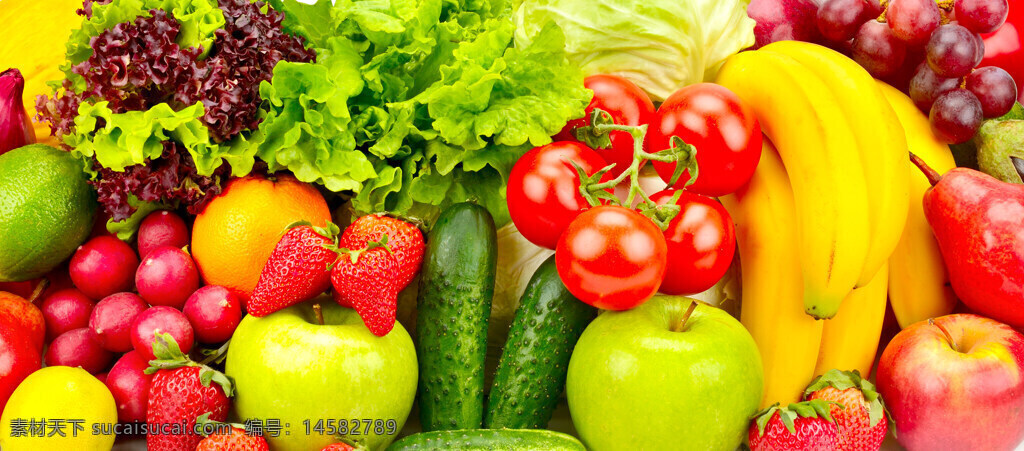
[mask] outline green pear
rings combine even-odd
[[[1020,184],[1024,182],[1024,175],[1022,171],[1024,164],[1024,120],[1009,120],[1005,121],[988,121],[981,128],[976,139],[980,143],[978,149],[978,157],[979,169],[988,174],[1004,182]]]

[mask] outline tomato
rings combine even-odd
[[[556,137],[557,140],[576,141],[573,129],[590,125],[590,116],[596,107],[610,114],[616,124],[636,126],[649,123],[655,113],[654,104],[646,93],[629,80],[615,75],[592,75],[583,80],[585,87],[593,91],[594,96],[586,109],[586,115],[582,118],[570,121]],[[622,131],[613,131],[609,135],[612,147],[604,149],[594,149],[610,164],[614,162],[615,166],[611,172],[613,177],[619,175],[632,164],[634,152],[634,140],[629,133]]]
[[[556,252],[556,267],[560,277],[568,290],[581,301],[599,308],[611,310],[625,310],[633,308],[643,303],[657,292],[665,275],[667,246],[661,230],[647,218],[635,211],[619,206],[604,205],[593,208],[579,215],[570,225],[559,240]]]
[[[1018,2],[1010,2],[1009,14],[1006,23],[995,32],[983,35],[985,46],[985,57],[980,66],[995,66],[1003,68],[1014,78],[1017,84],[1019,100],[1024,103],[1024,6]]]
[[[529,241],[539,246],[555,249],[560,235],[579,214],[590,206],[579,192],[579,176],[569,161],[576,162],[589,176],[608,165],[595,151],[580,143],[562,141],[532,149],[518,160],[512,169],[507,187],[507,201],[511,218],[521,234]],[[612,180],[611,175],[606,173],[602,180]]]
[[[752,110],[733,93],[722,86],[706,83],[701,83],[685,87],[671,95],[659,108],[648,132],[646,143],[650,152],[657,152],[671,148],[671,137],[677,136],[687,143],[695,146],[697,152],[698,176],[696,182],[685,189],[696,193],[715,197],[730,194],[745,184],[751,177],[760,158],[762,139],[760,125]],[[655,161],[654,165],[661,178],[667,182],[671,180],[676,164]],[[687,171],[681,175],[674,187],[683,188],[692,175]]]
[[[659,291],[666,294],[679,295],[688,295],[702,292],[714,286],[724,275],[731,265],[736,249],[735,227],[730,216],[723,206],[715,199],[684,191],[676,203],[682,210],[670,223],[664,234],[667,245],[667,264],[665,277]],[[651,200],[661,205],[669,203],[677,190],[670,189],[652,195]]]

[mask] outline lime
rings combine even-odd
[[[5,451],[29,451],[108,450],[112,448],[115,438],[112,425],[117,423],[116,405],[112,395],[105,385],[92,375],[80,368],[56,366],[41,369],[31,374],[15,389],[6,406],[0,419],[0,447]]]
[[[0,282],[29,280],[43,275],[68,258],[90,233],[97,204],[94,190],[88,184],[82,161],[63,151],[41,144],[32,144],[0,155]]]

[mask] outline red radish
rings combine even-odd
[[[48,342],[67,331],[84,327],[88,327],[90,316],[95,304],[90,298],[77,289],[71,288],[55,292],[45,298],[41,306],[42,311],[46,325],[46,338]]]
[[[113,357],[112,353],[102,347],[93,337],[88,328],[79,328],[62,334],[53,340],[46,352],[44,359],[47,366],[61,366],[80,367],[92,374],[103,372],[108,366]]]
[[[180,311],[171,307],[163,306],[156,306],[148,309],[137,316],[132,326],[131,339],[134,350],[138,351],[147,361],[155,358],[152,348],[156,333],[166,333],[172,337],[182,352],[187,354],[191,349],[194,343],[194,331],[186,316]]]
[[[180,310],[190,295],[199,288],[200,281],[198,271],[192,258],[182,249],[168,246],[160,246],[150,252],[141,263],[135,276],[135,281],[139,295],[151,305],[156,306],[160,305],[173,307]]]
[[[105,384],[108,376],[108,372],[102,372],[104,373],[99,373],[94,375],[100,382]]]
[[[182,248],[189,244],[190,239],[187,227],[183,219],[173,212],[162,210],[150,214],[141,222],[137,235],[137,245],[140,256],[144,258],[154,249],[161,246],[168,246]]]
[[[237,295],[223,287],[214,285],[209,285],[199,289],[192,294],[186,302],[183,312],[191,323],[200,342],[211,344],[223,342],[231,338],[242,317],[241,302]]]
[[[132,350],[131,333],[132,325],[137,316],[143,312],[148,307],[142,298],[132,293],[124,292],[111,295],[101,300],[94,308],[89,320],[89,327],[95,338],[105,349],[115,352],[126,352]]]
[[[139,260],[134,251],[130,246],[113,236],[107,235],[93,238],[78,248],[70,261],[69,272],[74,285],[86,295],[92,299],[97,300],[118,292],[127,291],[131,288],[133,277],[139,264]]]
[[[153,375],[143,373],[149,365],[146,359],[136,351],[130,351],[122,356],[114,365],[108,373],[105,383],[113,396],[115,401],[119,422],[145,422],[150,387]]]

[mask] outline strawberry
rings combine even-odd
[[[331,222],[324,228],[311,226],[307,223],[301,222],[292,225],[279,241],[261,272],[258,282],[246,306],[249,314],[260,317],[315,297],[330,288],[330,265],[334,263],[338,257],[336,252],[338,228]]]
[[[208,418],[217,421],[225,421],[230,405],[229,398],[233,393],[233,384],[224,374],[191,360],[181,352],[173,338],[167,333],[157,335],[153,348],[157,359],[149,362],[150,366],[145,372],[154,375],[150,388],[146,420],[148,424],[161,428],[161,432],[147,435],[147,449],[151,451],[193,451],[203,438],[195,430],[196,418],[209,412]]]
[[[831,370],[817,378],[809,385],[804,394],[804,399],[830,401],[836,403],[830,406],[830,413],[838,427],[839,437],[838,451],[876,451],[880,449],[888,430],[888,416],[883,402],[872,383],[862,378],[858,371],[849,372],[837,370]]]
[[[347,302],[354,308],[370,331],[377,336],[387,335],[392,329],[396,320],[398,289],[395,276],[398,263],[387,245],[388,238],[386,234],[379,242],[371,242],[359,250],[339,249],[341,256],[332,271],[331,278],[335,291],[342,301]]]
[[[196,419],[196,423],[200,430],[210,430],[214,431],[200,442],[194,451],[269,451],[269,446],[264,437],[257,435],[249,435],[242,425],[217,422],[209,419],[209,413],[202,415]]]
[[[424,237],[422,233],[416,225],[399,219],[379,214],[372,214],[360,217],[345,229],[340,240],[340,246],[351,249],[360,249],[373,242],[380,242],[384,236],[388,236],[388,244],[398,264],[394,278],[399,291],[407,287],[418,273],[421,267],[425,250]]]
[[[334,443],[322,448],[322,451],[354,451],[356,448],[346,443]]]
[[[838,430],[829,413],[830,403],[822,400],[817,400],[791,404],[785,408],[776,404],[757,414],[749,429],[748,435],[751,451],[834,451],[839,443]]]

